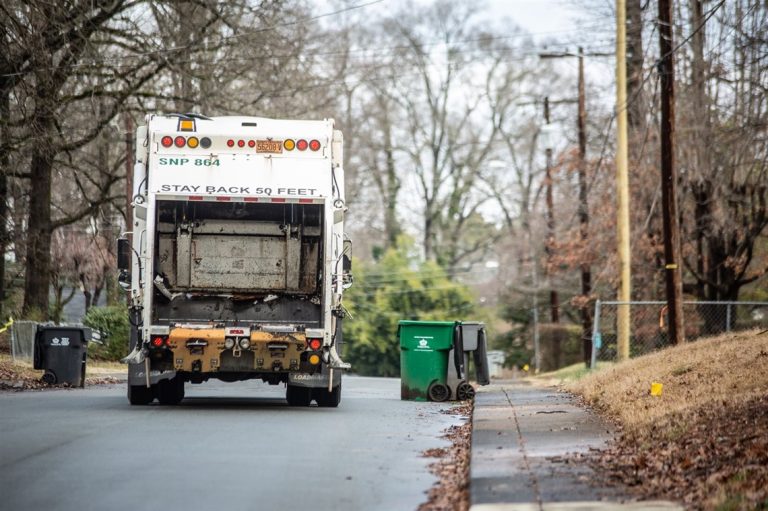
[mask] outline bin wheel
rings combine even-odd
[[[48,385],[52,385],[56,384],[57,380],[55,373],[49,370],[48,370],[42,375],[41,380],[42,382]]]
[[[467,400],[472,400],[475,396],[475,390],[468,382],[463,382],[458,385],[457,391],[457,399],[462,401]]]
[[[438,382],[433,382],[428,388],[427,392],[428,396],[431,401],[439,402],[443,402],[447,400],[450,396],[450,390],[448,386],[442,383]]]
[[[293,385],[287,385],[286,392],[286,398],[289,406],[301,406],[305,407],[310,405],[312,398],[312,389],[308,387],[301,387]]]
[[[338,386],[334,387],[332,391],[329,392],[326,388],[315,390],[315,396],[319,407],[330,407],[335,408],[340,404],[341,398],[341,383]]]
[[[177,405],[182,401],[185,395],[184,388],[184,381],[178,377],[159,381],[157,385],[157,397],[160,404],[165,405]]]
[[[155,393],[156,387],[154,386],[148,388],[144,385],[128,385],[127,392],[128,399],[131,405],[149,405],[155,398]]]

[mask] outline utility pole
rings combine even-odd
[[[659,66],[661,102],[661,124],[660,128],[661,144],[661,167],[665,268],[666,292],[669,317],[669,338],[676,344],[684,343],[684,328],[682,304],[682,282],[680,264],[680,238],[677,213],[676,174],[674,166],[674,138],[675,132],[674,85],[674,58],[672,24],[672,8],[670,0],[658,0],[660,56]]]
[[[616,0],[617,25],[616,48],[616,79],[617,85],[616,106],[617,128],[616,170],[617,192],[617,224],[618,258],[620,277],[618,300],[621,304],[617,307],[617,344],[618,357],[620,361],[629,359],[630,315],[629,302],[631,298],[631,272],[629,214],[628,146],[627,133],[627,86],[626,63],[626,0]]]
[[[588,189],[586,173],[586,116],[585,93],[584,62],[585,51],[580,46],[576,54],[568,52],[556,53],[539,53],[540,58],[578,57],[578,112],[577,121],[578,143],[578,169],[579,201],[578,214],[580,226],[580,237],[583,245],[586,249],[589,236],[589,218]],[[582,342],[584,362],[589,366],[591,361],[592,339],[592,317],[589,308],[586,304],[580,310],[582,322]],[[588,261],[584,260],[580,263],[581,279],[581,294],[585,299],[591,295],[591,269]],[[589,52],[588,56],[593,57],[612,56],[612,54]],[[545,111],[548,115],[548,98],[545,98]],[[558,350],[558,343],[556,339],[556,350]],[[547,168],[549,180],[549,163]],[[549,196],[547,198],[549,207]]]
[[[587,179],[586,174],[586,117],[585,94],[584,63],[584,50],[579,46],[578,51],[578,155],[579,210],[580,232],[583,250],[586,250],[589,236],[589,217]],[[580,310],[582,322],[582,335],[583,357],[585,364],[589,365],[591,360],[592,342],[592,319],[589,307],[586,302],[591,294],[591,270],[589,261],[582,259],[581,265],[581,293],[585,301]]]
[[[551,283],[551,277],[549,271],[551,267],[554,249],[553,249],[555,237],[555,225],[553,199],[552,156],[551,139],[545,148],[546,164],[545,173],[546,195],[547,219],[547,242],[545,248],[547,259],[547,275],[550,285],[550,298],[551,322],[555,324],[559,322],[559,296],[557,291]],[[549,97],[545,95],[544,102],[544,110],[545,126],[550,127],[550,118]]]

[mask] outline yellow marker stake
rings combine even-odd
[[[653,396],[661,396],[663,387],[663,384],[658,382],[653,382],[651,383],[651,387],[650,394]]]

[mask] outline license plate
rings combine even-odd
[[[282,153],[282,141],[260,140],[256,140],[256,153]]]

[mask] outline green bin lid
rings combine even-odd
[[[454,334],[454,330],[458,322],[454,321],[427,321],[401,320],[398,325],[398,334],[401,348],[410,350],[415,349],[442,350],[448,350],[453,346]]]

